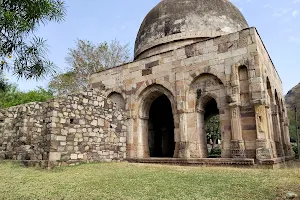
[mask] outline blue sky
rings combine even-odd
[[[67,66],[65,59],[68,52],[68,48],[74,47],[76,39],[86,39],[96,43],[116,39],[120,41],[124,44],[129,43],[133,55],[134,42],[137,32],[142,21],[145,16],[160,0],[91,0],[87,1],[79,0],[73,1],[67,0],[67,15],[65,21],[59,24],[55,23],[50,23],[38,30],[37,35],[42,37],[47,40],[49,47],[48,57],[62,70]],[[269,52],[279,74],[283,82],[284,93],[300,82],[300,62],[298,62],[300,55],[300,0],[231,0],[241,11],[244,15],[250,26],[255,26],[263,40]],[[15,77],[9,76],[10,82],[17,82],[20,88],[25,91],[36,88],[38,86],[47,87],[49,78],[39,82],[35,81],[17,80]]]

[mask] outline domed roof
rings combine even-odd
[[[142,23],[135,42],[135,59],[142,53],[153,47],[174,41],[176,41],[194,38],[208,38],[235,32],[249,27],[245,19],[239,10],[228,0],[163,0],[149,12]]]

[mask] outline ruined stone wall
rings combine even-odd
[[[68,163],[76,161],[102,161],[123,160],[126,156],[126,126],[123,114],[112,102],[96,91],[90,91],[88,92],[84,92],[77,95],[72,95],[57,99],[53,102],[52,117],[52,123],[50,127],[51,137],[50,161]]]
[[[42,103],[32,103],[18,106],[6,109],[0,111],[0,159],[7,159],[37,162],[51,166],[61,164],[68,164],[76,162],[122,160],[126,157],[126,127],[124,113],[105,96],[104,91],[92,90],[91,91],[83,92],[62,97]]]
[[[31,103],[29,104],[23,105],[9,108],[5,110],[0,110],[0,153],[1,159],[25,160],[48,160],[49,144],[47,141],[47,115],[48,103]]]

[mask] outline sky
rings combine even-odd
[[[134,44],[137,32],[145,16],[160,0],[79,0],[66,0],[67,10],[67,14],[64,21],[60,23],[49,23],[45,26],[38,29],[36,35],[42,37],[47,40],[49,50],[48,55],[49,59],[55,63],[58,71],[62,71],[68,66],[65,60],[69,48],[74,48],[76,39],[82,39],[89,40],[96,44],[105,41],[111,41],[116,39],[123,44],[129,44],[133,58]],[[300,65],[298,61],[298,55],[300,58],[300,0],[231,0],[241,11],[245,17],[250,27],[256,27],[270,55],[283,83],[283,88],[285,93],[300,82]],[[9,80],[18,84],[21,90],[26,91],[40,87],[47,87],[50,77],[47,77],[41,81],[32,80],[28,81],[8,75]]]

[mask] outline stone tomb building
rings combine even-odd
[[[287,112],[283,96],[282,83],[267,51],[256,29],[250,28],[240,11],[230,2],[226,0],[162,0],[145,18],[137,35],[133,62],[94,74],[90,78],[91,90],[41,103],[26,104],[0,111],[0,159],[10,159],[37,162],[49,167],[56,165],[78,162],[124,160],[139,162],[174,162],[196,164],[274,164],[295,158],[291,148]],[[208,160],[207,140],[205,125],[208,119],[219,114],[221,138],[221,158]]]
[[[123,105],[127,116],[127,158],[136,159],[143,162],[152,157],[173,158],[208,158],[206,133],[204,129],[205,122],[210,116],[219,114],[220,120],[222,158],[244,158],[255,159],[259,162],[267,161],[276,162],[293,157],[289,134],[289,124],[284,100],[281,80],[259,35],[255,28],[249,28],[245,19],[238,9],[229,1],[219,0],[164,0],[151,10],[144,20],[137,35],[133,62],[91,75],[90,83],[92,89],[104,85],[114,96],[123,99]]]

